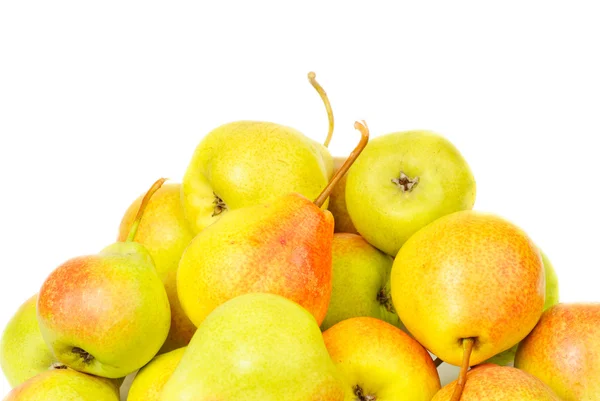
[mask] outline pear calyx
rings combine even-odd
[[[309,81],[318,93],[322,100],[325,106],[328,117],[329,127],[328,134],[324,143],[324,147],[328,147],[331,140],[334,128],[334,119],[332,109],[328,98],[326,93],[319,83],[316,80],[316,74],[312,71],[308,73],[308,77]]]
[[[87,364],[91,363],[94,359],[94,356],[93,356],[86,351],[78,347],[73,347],[71,351],[73,353],[79,356],[84,363]]]
[[[228,208],[225,202],[214,192],[213,193],[213,194],[215,198],[213,201],[214,208],[213,212],[212,217],[214,217],[228,210]]]
[[[376,298],[379,303],[386,308],[387,311],[391,313],[396,313],[392,300],[391,295],[386,289],[385,287],[382,287],[377,294]]]
[[[415,188],[419,182],[420,178],[417,176],[412,178],[407,175],[401,170],[399,177],[391,180],[391,182],[395,184],[400,188],[403,193],[411,192]]]
[[[354,395],[356,396],[355,401],[376,401],[377,399],[376,395],[372,394],[365,394],[364,391],[360,385],[355,385],[353,388]]]
[[[59,362],[57,362],[50,365],[49,370],[55,370],[68,369],[67,365],[64,364]]]

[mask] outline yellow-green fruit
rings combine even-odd
[[[324,146],[312,140],[293,128],[269,122],[247,121],[237,121],[220,126],[207,134],[196,149],[183,179],[184,210],[193,231],[197,233],[215,221],[229,210],[270,202],[275,198],[295,191],[314,201],[326,185],[333,170],[332,157]]]
[[[127,401],[155,401],[159,400],[160,393],[163,387],[169,379],[179,363],[187,347],[183,347],[157,356],[137,373],[131,386],[128,394]]]
[[[19,385],[32,377],[49,369],[56,360],[44,341],[37,320],[37,294],[23,303],[7,325],[0,341],[0,365],[10,385],[14,387]]]
[[[160,351],[161,353],[170,351],[187,345],[195,332],[196,328],[183,311],[177,295],[176,278],[179,261],[183,252],[194,237],[186,221],[181,200],[181,184],[165,184],[152,197],[147,205],[135,236],[134,241],[144,245],[152,257],[157,273],[164,285],[168,296],[171,312],[171,324],[168,336]],[[127,210],[120,224],[118,240],[122,242],[126,240],[142,200],[143,196],[139,196]]]

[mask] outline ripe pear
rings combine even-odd
[[[208,133],[196,148],[183,179],[183,195],[184,209],[193,231],[197,234],[231,210],[270,202],[281,196],[294,192],[299,193],[310,199],[316,198],[327,183],[333,172],[333,160],[327,148],[293,128],[272,122],[254,121],[235,121],[221,126]],[[330,137],[333,121],[329,104],[324,93],[319,92],[325,102],[330,119]],[[320,88],[314,79],[314,73],[309,73],[309,79],[318,92]]]
[[[187,348],[183,347],[157,356],[139,371],[135,377],[128,393],[127,401],[158,401],[161,392],[164,386],[174,372]]]
[[[431,352],[447,363],[460,366],[462,377],[469,366],[475,365],[515,345],[531,331],[540,317],[543,309],[545,289],[544,270],[540,253],[529,237],[517,226],[497,216],[473,211],[461,211],[442,217],[418,231],[403,246],[395,259],[391,273],[392,298],[400,318],[412,335]]]
[[[86,374],[62,366],[62,367],[45,371],[29,379],[17,387],[13,388],[11,392],[4,398],[4,401],[119,401],[119,396],[118,387],[115,382],[107,379]]]
[[[440,217],[454,212],[471,209],[475,202],[476,184],[469,166],[455,146],[442,136],[429,131],[408,131],[388,134],[373,139],[348,173],[345,193],[347,210],[356,229],[371,244],[394,257],[402,245],[416,231]]]
[[[178,265],[183,252],[194,237],[186,221],[181,200],[181,184],[165,184],[151,198],[140,222],[134,240],[144,246],[152,257],[157,272],[166,289],[171,310],[171,322],[169,334],[160,352],[167,352],[187,345],[194,333],[196,328],[185,314],[177,296],[176,278]],[[127,210],[120,224],[118,241],[125,241],[133,223],[142,201],[141,195]]]
[[[515,357],[515,366],[539,378],[548,385],[565,401],[577,400],[596,401],[600,400],[600,303],[562,303],[554,306],[545,311],[535,328],[520,344]]]
[[[34,376],[49,369],[56,360],[44,341],[38,325],[36,308],[37,300],[37,293],[23,303],[8,323],[0,341],[0,364],[5,376],[12,387],[17,386]]]
[[[44,282],[39,293],[37,308],[39,327],[46,343],[60,362],[74,369],[99,376],[114,378],[123,377],[140,368],[154,357],[166,339],[170,324],[170,310],[166,291],[156,272],[152,258],[146,248],[132,240],[148,200],[165,180],[159,180],[151,188],[141,206],[127,242],[118,242],[110,245],[97,254],[73,258],[56,268]]]
[[[390,276],[393,260],[390,256],[376,249],[359,235],[346,233],[338,233],[333,235],[332,250],[332,293],[326,316],[321,325],[322,330],[326,330],[337,323],[353,317],[368,316],[380,319],[399,327],[403,327],[391,301]]]
[[[538,379],[531,375],[518,369],[512,367],[500,366],[492,364],[485,364],[476,367],[470,370],[467,375],[468,379],[462,393],[461,401],[562,401],[559,397],[548,387]],[[450,401],[458,381],[454,381],[443,388],[433,397],[432,401]]]
[[[540,251],[544,267],[545,277],[545,301],[543,309],[544,311],[559,302],[559,293],[558,278],[555,270],[545,253]],[[514,363],[514,360],[518,345],[518,343],[509,349],[487,360],[486,362],[501,365],[508,365]]]
[[[283,195],[266,204],[251,206],[229,212],[197,235],[183,253],[177,273],[177,286],[179,298],[184,310],[197,327],[219,305],[239,295],[254,292],[266,292],[280,295],[298,303],[312,313],[319,324],[324,320],[331,294],[333,218],[330,212],[320,208],[339,179],[356,158],[369,139],[366,126],[356,123],[355,127],[361,131],[362,139],[358,146],[314,202],[297,193]]]
[[[334,188],[331,193],[329,200],[328,210],[332,213],[335,222],[334,229],[335,233],[349,233],[358,234],[358,233],[348,213],[346,203],[345,197],[347,174],[344,174],[338,183]],[[339,169],[345,160],[345,158],[337,157],[333,157],[333,168],[334,173]]]
[[[323,337],[330,356],[343,376],[346,386],[346,400],[409,401],[429,401],[440,388],[440,378],[429,353],[415,340],[399,329],[379,319],[368,317],[355,317],[339,322],[324,332]]]
[[[242,401],[246,400],[277,401],[344,401],[344,391],[340,376],[327,352],[320,330],[313,316],[297,304],[278,295],[262,293],[251,293],[234,298],[219,306],[202,322],[173,374],[164,387],[159,401]]]

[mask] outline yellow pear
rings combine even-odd
[[[171,376],[178,365],[187,348],[183,347],[157,356],[138,372],[133,381],[128,394],[127,401],[158,401],[162,389]]]

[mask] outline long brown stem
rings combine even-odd
[[[437,358],[433,361],[434,365],[436,368],[440,366],[443,362],[444,361],[439,358],[440,357],[435,357]]]
[[[130,229],[126,242],[133,242],[136,234],[144,212],[149,201],[155,192],[159,190],[167,179],[168,178],[161,178],[152,185],[143,198],[135,218],[133,223]]]
[[[450,401],[460,401],[465,385],[467,376],[467,372],[469,368],[470,364],[470,358],[475,340],[474,338],[465,338],[462,340],[463,350],[463,358],[460,373]]]
[[[327,113],[328,117],[329,127],[328,134],[324,143],[324,147],[328,147],[331,140],[334,128],[334,119],[332,109],[328,98],[326,93],[319,83],[316,80],[316,74],[313,72],[309,72],[308,77],[309,81],[318,93],[320,96],[326,108]]]
[[[330,194],[332,190],[338,182],[348,170],[366,146],[369,138],[369,131],[365,121],[360,122],[356,121],[353,127],[361,132],[361,139],[359,143],[346,160],[333,176],[328,184],[314,202],[317,207],[321,207]]]

